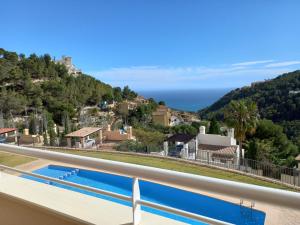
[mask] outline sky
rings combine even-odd
[[[25,1],[9,0],[0,0],[0,10],[1,14],[0,27],[0,47],[28,55],[34,53],[40,55],[48,53],[58,59],[63,55],[72,56],[74,64],[84,72],[114,86],[122,86],[127,85],[136,90],[202,89],[209,88],[230,88],[248,85],[252,82],[272,78],[283,73],[295,70],[300,68],[300,0],[282,0],[223,0],[111,0],[66,0],[62,1],[54,0],[29,0]]]

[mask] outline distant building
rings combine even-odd
[[[44,137],[41,135],[37,135],[31,134],[30,135],[29,130],[30,129],[26,128],[24,129],[22,134],[20,134],[19,140],[19,144],[35,144],[39,145],[43,144],[44,140]],[[55,128],[54,132],[56,130]]]
[[[163,105],[159,105],[156,111],[152,113],[152,120],[154,124],[162,125],[165,126],[169,126],[171,121],[171,113],[169,108]]]
[[[15,128],[0,128],[0,143],[10,142],[14,142],[17,143],[17,129]]]
[[[122,115],[127,115],[129,114],[129,110],[132,110],[137,107],[137,104],[133,102],[124,101],[124,102],[119,103],[118,109],[119,113],[124,114]]]
[[[197,137],[196,135],[184,134],[175,134],[167,138],[167,139],[164,143],[164,147],[165,155],[176,157],[179,157],[187,159],[195,159],[195,154],[197,150]],[[172,147],[169,147],[169,143],[170,145]]]
[[[57,61],[57,63],[64,65],[67,69],[69,74],[70,74],[76,77],[77,76],[81,73],[81,70],[76,68],[72,63],[72,57],[68,56],[62,56],[62,59]]]
[[[179,116],[172,115],[170,119],[170,124],[168,125],[173,126],[180,125],[182,122],[183,124],[183,122],[182,118],[178,117]]]
[[[104,129],[103,136],[103,140],[107,142],[118,142],[128,140],[134,140],[135,138],[132,131],[133,131],[131,126],[125,126],[123,129],[111,130],[111,126],[109,124],[105,130]]]
[[[75,144],[76,148],[92,148],[96,147],[96,144],[102,144],[103,136],[102,132],[102,128],[98,127],[84,127],[80,129],[70,133],[64,136],[67,138],[67,146],[71,148],[75,146],[72,144],[75,140]],[[90,138],[92,137],[93,135],[95,139]]]
[[[147,104],[149,101],[142,96],[137,96],[134,101],[135,102],[138,104]]]
[[[129,106],[128,102],[121,102],[118,107],[118,110],[120,114],[127,115],[129,114]]]
[[[300,90],[296,91],[289,91],[290,96],[291,95],[298,94],[300,93]]]

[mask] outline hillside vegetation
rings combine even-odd
[[[300,92],[297,94],[289,93],[292,91],[300,91],[300,70],[293,72],[284,74],[274,79],[263,82],[258,83],[248,86],[241,88],[236,89],[230,92],[224,96],[219,100],[210,106],[200,111],[201,115],[207,114],[216,113],[229,103],[232,100],[237,100],[246,98],[251,100],[257,103],[259,110],[260,116],[267,119],[270,119],[275,122],[282,121],[300,120]]]
[[[258,107],[260,118],[268,119],[283,126],[286,133],[289,137],[295,141],[299,137],[300,131],[300,70],[299,70],[281,75],[274,79],[268,80],[264,82],[258,82],[246,87],[236,89],[225,95],[215,103],[199,112],[202,118],[211,118],[215,116],[219,119],[223,120],[223,109],[233,100],[247,99],[256,103]]]
[[[23,54],[18,54],[14,52],[10,52],[0,48],[0,110],[5,115],[11,114],[16,115],[24,115],[25,111],[40,111],[44,110],[50,113],[56,122],[60,122],[63,115],[67,113],[72,118],[76,113],[80,107],[99,104],[101,100],[111,101],[112,100],[121,101],[125,98],[129,98],[136,95],[127,86],[123,91],[119,88],[112,88],[111,86],[101,82],[90,76],[82,74],[76,77],[69,75],[64,65],[58,64],[47,54],[40,56],[33,54],[27,57]]]

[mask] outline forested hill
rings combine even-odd
[[[200,111],[200,116],[205,117],[209,117],[215,114],[218,116],[222,115],[221,110],[232,100],[249,99],[257,103],[259,109],[260,117],[270,119],[276,122],[300,120],[300,70],[295,71],[281,75],[274,79],[254,83],[250,86],[245,87],[236,89],[230,92],[224,96],[212,105]]]
[[[10,52],[0,48],[0,110],[5,115],[9,114],[18,115],[24,115],[24,109],[38,111],[45,110],[51,113],[55,121],[60,121],[62,113],[68,113],[70,117],[74,116],[80,107],[88,105],[96,105],[102,100],[113,100],[121,101],[125,93],[119,88],[113,88],[107,84],[103,83],[88,75],[82,74],[76,77],[69,75],[64,65],[58,64],[47,54],[40,56],[33,54],[27,57],[23,54],[18,54],[14,52]],[[128,87],[127,90],[127,95],[134,94]]]

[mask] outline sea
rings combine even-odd
[[[152,98],[157,101],[164,101],[168,107],[179,110],[186,111],[195,112],[209,106],[215,102],[227,93],[233,89],[200,89],[198,90],[152,90],[138,91],[139,95],[143,96],[146,98]]]

